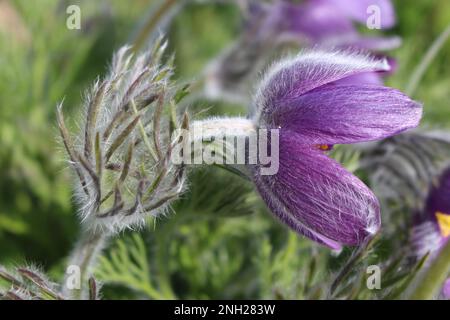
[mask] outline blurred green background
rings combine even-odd
[[[55,122],[55,106],[64,99],[65,113],[71,120],[71,127],[75,130],[83,94],[96,77],[104,74],[115,50],[132,39],[156,5],[158,1],[142,0],[127,1],[119,0],[76,1],[40,0],[0,0],[0,264],[9,265],[36,262],[56,278],[62,275],[65,260],[76,240],[80,228],[71,194],[71,179],[58,138]],[[313,297],[315,293],[308,289],[317,279],[327,277],[339,259],[295,235],[272,219],[250,186],[227,173],[205,169],[191,177],[192,188],[174,207],[174,214],[156,221],[147,229],[135,234],[126,233],[118,243],[113,242],[104,257],[98,273],[100,278],[115,284],[105,288],[105,297],[117,298],[146,296],[152,298],[176,297],[191,298],[288,297],[300,298],[307,293]],[[183,81],[195,81],[205,64],[218,54],[239,34],[241,19],[238,9],[233,5],[191,1],[174,19],[168,31],[169,51],[176,54],[176,77]],[[406,1],[396,0],[395,4],[398,20],[397,26],[386,33],[403,37],[403,45],[391,53],[399,62],[399,70],[387,80],[387,84],[404,90],[413,72],[432,43],[450,22],[450,0],[426,0]],[[425,104],[423,128],[445,128],[450,126],[450,40],[444,46],[425,74],[413,97]],[[199,101],[193,109],[209,108],[209,114],[245,114],[245,107]],[[79,4],[82,14],[82,30],[67,30],[66,25],[66,7],[71,4]],[[316,259],[325,259],[326,265],[316,266]],[[128,275],[129,263],[138,270]]]

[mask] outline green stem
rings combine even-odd
[[[405,91],[410,96],[412,96],[416,90],[422,78],[429,66],[445,43],[450,36],[450,24],[439,36],[433,43],[426,53],[422,60],[413,73]]]
[[[94,266],[97,260],[97,258],[104,246],[108,237],[107,234],[98,232],[96,233],[85,230],[82,234],[69,260],[68,266],[78,266],[80,271],[80,289],[69,289],[67,285],[68,276],[64,281],[63,290],[66,294],[64,295],[76,300],[83,299],[87,299],[89,295],[89,291],[88,280],[91,275]]]
[[[165,15],[177,2],[176,0],[164,0],[160,7],[156,9],[156,11],[152,14],[150,16],[147,20],[142,28],[139,32],[134,42],[133,49],[134,52],[138,52],[142,48],[149,36],[153,31],[160,21]]]
[[[450,241],[448,241],[446,245],[442,250],[437,258],[433,262],[430,267],[426,270],[424,275],[419,281],[412,293],[409,297],[410,300],[427,300],[432,299],[438,295],[450,271]]]

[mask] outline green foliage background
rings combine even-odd
[[[65,100],[66,113],[71,116],[71,126],[75,129],[83,92],[98,76],[104,73],[114,50],[130,41],[157,1],[141,0],[130,1],[114,0],[106,1],[8,0],[17,15],[16,23],[23,28],[6,28],[0,23],[0,263],[8,266],[25,263],[36,263],[59,279],[63,273],[65,260],[76,240],[80,228],[71,194],[71,181],[57,137],[55,122],[55,108],[58,101]],[[124,233],[101,258],[98,277],[106,282],[104,294],[106,298],[306,298],[326,297],[326,286],[321,284],[332,279],[333,274],[351,253],[349,248],[338,257],[291,232],[271,218],[251,186],[237,177],[217,169],[205,169],[191,176],[191,190],[174,207],[173,213],[152,222],[145,231]],[[169,31],[170,50],[176,54],[177,77],[182,81],[194,81],[204,65],[219,53],[238,35],[241,22],[238,9],[231,5],[197,3],[188,5],[175,19]],[[396,1],[398,25],[388,32],[403,37],[403,45],[391,54],[399,60],[399,71],[388,79],[388,85],[403,89],[428,48],[450,22],[450,2],[446,0],[433,0]],[[426,73],[414,97],[425,104],[423,127],[445,128],[450,126],[450,42],[447,42]],[[201,101],[191,108],[208,108],[210,114],[245,114],[245,107]],[[65,7],[75,3],[81,6],[83,28],[79,31],[67,30]],[[372,259],[382,259],[392,248],[391,239],[382,241]],[[356,288],[353,297],[366,298],[377,294]]]

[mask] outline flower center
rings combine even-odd
[[[328,151],[332,150],[333,146],[334,145],[328,144],[318,144],[314,146],[320,150],[324,151]]]
[[[436,212],[435,214],[436,216],[440,231],[440,232],[443,237],[447,237],[450,236],[450,214],[448,214],[440,212]]]

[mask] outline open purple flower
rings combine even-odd
[[[449,239],[450,235],[450,168],[442,173],[437,185],[431,187],[431,188],[422,213],[417,216],[415,224],[412,231],[412,240],[415,253],[418,257],[425,255],[428,251],[432,257],[436,255]]]
[[[437,185],[431,187],[430,191],[423,210],[417,217],[416,223],[412,230],[412,244],[415,257],[420,258],[429,252],[430,256],[428,262],[432,261],[446,244],[450,237],[450,167],[441,174],[441,176]],[[443,285],[441,294],[446,299],[450,299],[450,278],[448,278]]]
[[[263,80],[255,97],[252,118],[258,128],[279,129],[279,171],[274,175],[261,175],[258,166],[252,167],[252,176],[257,188],[270,210],[283,222],[299,233],[337,250],[343,245],[357,245],[378,231],[380,224],[379,204],[373,193],[360,180],[323,152],[335,144],[345,144],[382,139],[418,125],[422,112],[422,107],[397,90],[376,85],[352,85],[340,84],[340,80],[363,73],[384,71],[388,68],[386,62],[372,59],[358,54],[334,53],[312,51],[302,53],[295,58],[282,61],[271,68]]]

